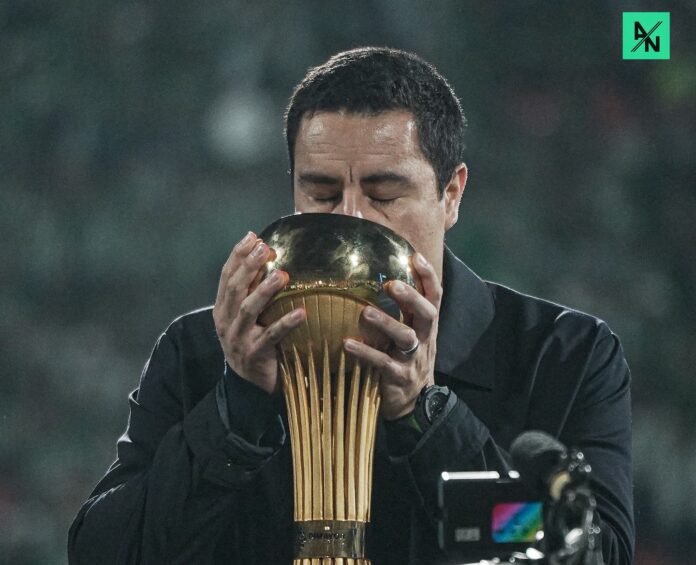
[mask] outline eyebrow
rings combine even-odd
[[[388,182],[396,183],[404,185],[410,185],[412,181],[406,176],[390,171],[384,171],[361,177],[361,183],[374,184],[378,184]],[[313,184],[336,185],[341,183],[340,178],[321,173],[313,172],[308,172],[299,173],[298,180],[300,184]]]
[[[361,182],[371,184],[376,184],[390,182],[406,185],[410,185],[411,183],[410,179],[406,176],[390,171],[386,171],[384,172],[374,173],[361,178]]]
[[[375,173],[360,178],[360,183],[371,184],[393,183],[401,185],[405,187],[411,187],[413,183],[409,177],[390,171]],[[339,177],[333,177],[326,174],[309,171],[304,173],[300,173],[297,178],[299,185],[317,185],[339,186],[342,182]]]
[[[316,184],[337,185],[341,183],[339,178],[330,176],[325,174],[310,172],[306,172],[299,174],[298,179],[299,183],[304,184]]]

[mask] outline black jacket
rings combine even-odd
[[[436,381],[452,389],[446,412],[407,455],[394,456],[385,426],[379,421],[375,459],[372,516],[366,550],[374,565],[441,562],[433,520],[437,477],[442,470],[506,470],[510,442],[525,429],[545,430],[567,445],[580,447],[593,467],[594,489],[602,522],[604,558],[609,565],[631,563],[634,537],[632,501],[630,376],[619,341],[604,322],[591,316],[482,281],[446,248],[443,270],[443,297],[437,342]],[[224,358],[216,335],[210,307],[175,319],[158,341],[142,374],[139,388],[131,394],[128,428],[118,442],[118,457],[78,513],[69,533],[69,561],[72,565],[290,564],[292,560],[292,466],[282,407],[262,398],[257,390],[234,375],[224,375]]]

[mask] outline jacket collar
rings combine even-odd
[[[492,389],[494,353],[494,337],[491,328],[495,312],[494,300],[489,287],[445,245],[443,260],[443,295],[440,311],[435,368],[435,372],[488,389]]]

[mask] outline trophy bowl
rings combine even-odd
[[[265,276],[277,268],[289,273],[289,283],[273,300],[259,319],[266,326],[296,308],[303,307],[308,315],[306,323],[292,332],[280,347],[288,354],[295,346],[305,359],[311,349],[315,357],[322,355],[324,343],[328,345],[332,371],[336,370],[343,339],[350,336],[384,351],[390,344],[359,321],[364,306],[373,305],[401,321],[403,317],[397,305],[385,292],[383,286],[388,280],[398,280],[415,287],[409,258],[415,251],[409,242],[385,226],[352,216],[320,213],[283,216],[263,230],[258,236],[275,252],[266,266]]]

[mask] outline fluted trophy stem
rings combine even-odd
[[[346,376],[346,355],[340,352],[337,371],[331,372],[328,342],[324,340],[320,366],[315,362],[311,347],[307,347],[308,355],[304,360],[295,346],[291,354],[283,353],[280,360],[291,438],[294,479],[295,563],[348,564],[370,563],[364,554],[366,524],[369,520],[372,473],[372,460],[379,403],[379,374],[370,367],[364,369],[355,361],[350,376]],[[346,382],[349,392],[346,396]]]

